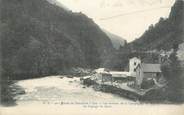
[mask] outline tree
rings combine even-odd
[[[182,81],[183,75],[182,77],[183,73],[183,70],[180,64],[180,61],[179,61],[177,56],[178,44],[173,44],[173,51],[169,58],[170,59],[166,62],[168,63],[163,64],[162,68],[164,77],[165,77],[168,82],[167,89],[166,88],[167,92],[167,96],[170,101],[179,102],[184,101],[183,97],[184,97],[182,93],[183,93],[182,89],[183,85],[183,79]]]

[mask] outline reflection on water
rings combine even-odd
[[[25,94],[18,95],[13,98],[16,100],[17,105],[26,105],[33,104],[37,103],[42,104],[46,102],[48,103],[63,102],[123,102],[128,103],[133,101],[128,100],[113,94],[105,93],[99,91],[95,91],[94,89],[90,87],[86,87],[81,84],[79,78],[70,78],[58,76],[54,76],[52,77],[48,77],[36,79],[24,80],[18,82],[13,85],[15,85],[23,88],[25,92]]]

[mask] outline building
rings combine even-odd
[[[110,71],[111,76],[112,74],[113,82],[120,82],[123,83],[121,82],[135,81],[135,77],[131,77],[130,72],[120,71]]]
[[[112,84],[113,80],[112,75],[109,71],[109,70],[104,68],[100,68],[95,70],[95,75],[93,76],[93,80],[94,80],[102,84],[104,83],[108,83],[107,82],[111,84]]]
[[[154,80],[158,80],[162,75],[161,66],[160,64],[154,64],[142,63],[138,65],[135,70],[136,72],[136,80],[135,82],[137,86],[141,86],[144,81]]]
[[[101,84],[111,85],[118,84],[118,86],[123,85],[121,86],[126,85],[135,89],[148,89],[154,86],[155,85],[160,86],[164,85],[159,83],[162,83],[160,82],[162,77],[161,64],[143,63],[142,63],[140,59],[136,57],[129,59],[129,71],[111,71],[105,68],[101,68],[94,70],[95,74],[89,78],[92,78],[90,79],[96,81],[96,83]],[[163,80],[162,80],[163,82],[165,81]]]
[[[141,64],[141,60],[139,58],[135,57],[134,57],[130,59],[129,62],[129,73],[130,73],[132,77],[136,77],[136,69],[139,64]]]
[[[113,77],[125,77],[130,76],[130,73],[125,71],[110,71],[110,75],[111,73]]]
[[[98,68],[100,69],[96,69],[95,72],[96,73],[93,77],[93,81],[94,80],[101,82],[103,85],[103,83],[107,83],[108,82],[112,84],[114,82],[118,80],[123,81],[127,81],[125,80],[130,79],[130,75],[131,76],[129,72],[117,71],[109,71],[108,69],[102,68]]]
[[[112,75],[108,73],[99,73],[101,74],[97,74],[97,79],[96,80],[101,82],[102,83],[107,82],[111,82],[112,83],[113,82]]]

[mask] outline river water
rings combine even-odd
[[[132,103],[133,101],[108,93],[104,93],[100,91],[96,91],[92,88],[91,87],[87,87],[81,84],[80,79],[76,77],[72,78],[70,78],[62,76],[49,76],[51,77],[46,77],[37,79],[23,80],[16,83],[15,85],[17,85],[21,87],[25,90],[25,94],[16,96],[15,98],[18,105],[27,105],[36,103],[43,104],[61,104],[65,103],[68,104],[73,103],[77,104],[75,103],[81,104],[79,103],[100,102],[109,102],[116,103],[114,102]]]
[[[96,91],[91,87],[86,87],[80,83],[80,78],[75,77],[73,78],[68,78],[64,76],[51,76],[47,77],[34,79],[24,80],[19,81],[12,85],[12,87],[17,86],[22,88],[25,92],[24,94],[16,95],[14,98],[16,99],[16,103],[17,105],[9,107],[1,107],[0,105],[0,114],[5,115],[38,115],[36,114],[43,115],[62,115],[81,113],[76,115],[94,115],[91,113],[106,114],[116,114],[124,112],[128,114],[133,113],[141,114],[142,113],[140,112],[145,110],[145,106],[140,110],[135,108],[139,108],[139,102],[135,102],[119,96],[114,94],[106,93],[100,91]],[[153,107],[151,106],[148,111],[157,111],[158,107],[159,106],[155,106]],[[18,88],[17,91],[19,90]]]

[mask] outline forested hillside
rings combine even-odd
[[[184,5],[184,1],[182,0],[176,0],[176,2],[172,8],[170,13],[169,18],[165,19],[164,18],[160,18],[160,20],[157,24],[153,25],[150,25],[149,29],[138,39],[129,44],[129,48],[130,47],[135,50],[151,50],[156,49],[161,50],[159,49],[168,50],[172,49],[173,43],[179,44],[183,42],[184,42]]]
[[[103,65],[105,58],[113,49],[112,43],[108,37],[93,21],[93,20],[81,13],[74,13],[70,11],[56,5],[50,3],[46,0],[0,0],[0,36],[1,54],[0,58],[1,62],[1,67],[0,71],[2,76],[5,77],[26,78],[34,76],[40,76],[57,74],[61,74],[70,68],[74,67],[97,68]]]
[[[157,24],[153,25],[150,25],[150,26],[147,31],[145,31],[141,37],[127,44],[118,51],[112,56],[111,57],[113,61],[111,63],[111,67],[117,69],[121,70],[126,69],[126,67],[128,63],[128,59],[134,56],[140,56],[141,58],[144,62],[155,63],[158,59],[159,52],[160,50],[169,51],[172,49],[173,49],[173,45],[180,44],[182,44],[184,41],[184,1],[182,0],[176,0],[176,1],[171,10],[169,17],[165,19],[164,18],[160,18],[160,20]],[[156,51],[158,53],[152,53]]]

